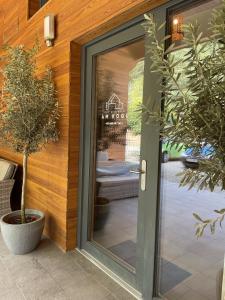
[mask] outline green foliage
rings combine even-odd
[[[6,47],[5,64],[2,71],[3,77],[3,83],[2,96],[0,100],[0,140],[3,145],[7,145],[15,151],[23,154],[23,179],[21,201],[21,222],[26,223],[25,210],[26,179],[27,177],[27,163],[29,155],[41,150],[44,145],[49,142],[58,140],[58,132],[56,124],[59,117],[58,106],[54,84],[52,77],[52,71],[48,68],[42,78],[38,78],[36,74],[37,68],[35,59],[38,49],[37,45],[30,50],[26,50],[24,46],[10,47]]]
[[[56,123],[58,118],[58,105],[54,85],[52,78],[52,71],[48,68],[40,80],[36,75],[37,68],[34,57],[38,50],[38,46],[34,46],[31,50],[27,50],[22,46],[14,47],[6,47],[5,64],[2,73],[4,78],[3,93],[0,103],[0,137],[2,142],[12,148],[14,151],[29,155],[40,150],[48,141],[57,141],[58,137],[58,131],[56,127]]]
[[[209,29],[210,33],[206,42],[199,30],[198,23],[184,25],[184,48],[178,56],[174,54],[175,44],[171,44],[165,52],[164,46],[166,40],[170,39],[170,35],[159,41],[157,37],[163,26],[159,26],[155,23],[152,15],[145,15],[146,20],[145,25],[147,35],[150,40],[148,47],[148,55],[152,58],[151,72],[155,72],[159,74],[162,79],[161,90],[163,99],[165,106],[165,112],[160,116],[158,112],[150,107],[160,107],[155,99],[151,99],[151,104],[148,108],[144,107],[144,113],[148,116],[149,122],[156,121],[160,122],[162,129],[162,135],[169,139],[171,143],[175,145],[181,143],[187,148],[192,148],[195,153],[201,153],[202,149],[205,145],[211,145],[213,150],[209,160],[204,160],[199,163],[199,168],[194,170],[186,170],[181,181],[182,186],[187,185],[191,188],[197,185],[199,189],[208,188],[213,191],[215,187],[219,185],[223,191],[225,188],[225,112],[225,40],[225,0],[223,0],[222,8],[213,11]],[[212,225],[215,220],[211,220],[206,222],[200,218],[198,221],[196,234],[200,236],[208,225]],[[199,230],[199,225],[203,225],[203,231]]]
[[[129,91],[128,95],[129,99],[128,108],[128,125],[129,127],[135,135],[139,135],[141,132],[140,111],[139,113],[138,109],[142,101],[143,95],[143,81],[144,65],[144,61],[140,61],[130,73],[129,76]]]
[[[224,221],[225,215],[225,209],[220,209],[222,210],[216,210],[214,212],[220,215],[217,218],[213,219],[209,219],[203,220],[198,214],[194,213],[193,215],[196,220],[197,220],[196,229],[196,236],[198,237],[202,237],[206,228],[209,227],[212,234],[214,234],[216,229],[216,225],[219,224],[221,228],[222,226],[222,222]]]

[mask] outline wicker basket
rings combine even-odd
[[[11,191],[12,191],[15,180],[13,179],[8,179],[10,180],[6,180],[0,181],[0,216],[1,216],[10,212],[11,211],[10,200]]]

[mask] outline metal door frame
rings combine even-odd
[[[142,130],[143,134],[141,145],[141,159],[147,160],[147,166],[148,170],[147,178],[148,188],[144,195],[140,190],[139,200],[138,225],[139,242],[142,246],[143,252],[139,246],[140,263],[136,270],[137,278],[134,272],[123,264],[115,257],[96,243],[88,241],[88,213],[90,209],[90,204],[88,195],[87,182],[89,182],[91,172],[90,163],[93,149],[92,148],[91,130],[93,119],[93,95],[91,95],[92,88],[89,86],[94,84],[94,78],[92,72],[94,63],[92,57],[107,50],[120,46],[143,36],[143,29],[140,24],[144,21],[144,16],[140,16],[102,36],[97,38],[84,46],[82,50],[81,89],[81,124],[80,157],[79,182],[79,204],[78,227],[78,247],[86,251],[129,284],[140,292],[144,300],[161,299],[156,297],[157,288],[160,229],[160,156],[161,151],[159,127],[157,125],[149,131],[149,125],[143,124]],[[169,16],[172,11],[176,11],[184,8],[189,7],[193,4],[204,2],[204,0],[172,0],[149,12],[153,13],[158,24],[167,21],[166,31],[161,38],[169,32]],[[146,102],[150,95],[155,99],[161,99],[159,84],[156,84],[159,78],[155,73],[151,73],[148,68],[150,61],[150,57],[145,57],[146,61],[144,80],[144,88],[143,101]],[[145,202],[141,200],[145,198]]]

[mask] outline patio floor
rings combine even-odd
[[[163,165],[161,200],[162,200],[161,233],[161,253],[162,263],[160,267],[160,290],[167,300],[215,300],[219,299],[219,275],[224,263],[225,236],[223,224],[223,230],[218,227],[214,235],[207,230],[202,238],[197,239],[195,235],[195,226],[196,221],[193,217],[193,212],[197,212],[205,219],[217,216],[212,211],[225,207],[224,192],[218,188],[212,193],[207,190],[197,192],[196,188],[189,190],[185,187],[179,187],[179,177],[176,175],[183,171],[183,164],[178,161],[171,161]],[[131,264],[135,265],[134,249],[136,238],[137,208],[138,198],[130,198],[111,202],[111,214],[109,215],[107,223],[103,229],[95,232],[95,240]]]
[[[44,238],[41,243],[38,249],[29,254],[21,256],[16,256],[9,253],[0,236],[0,299],[9,300],[35,299],[52,300],[93,300],[113,300],[118,299],[125,300],[136,299],[90,262],[77,251],[73,251],[68,253],[64,253],[60,250],[48,239]]]

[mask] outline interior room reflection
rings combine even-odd
[[[144,40],[142,39],[100,55],[96,59],[96,91],[97,113],[96,146],[96,172],[94,214],[93,239],[135,268],[136,256],[136,240],[138,200],[139,179],[139,175],[135,173],[139,168],[140,156],[141,124],[140,119],[135,111],[142,101],[143,86],[144,56]]]
[[[139,168],[140,158],[141,128],[140,119],[135,112],[138,103],[142,102],[144,62],[144,41],[140,40],[100,55],[96,59],[96,89],[97,111],[95,195],[93,214],[94,222],[92,236],[93,240],[130,265],[135,268],[136,262],[136,235],[137,227],[139,175],[132,172]],[[161,225],[160,250],[158,257],[159,272],[158,277],[158,292],[164,299],[173,300],[219,300],[219,293],[218,278],[224,262],[224,252],[225,236],[223,231],[219,230],[212,236],[208,231],[200,240],[195,237],[195,221],[192,214],[197,212],[206,218],[211,216],[212,210],[224,207],[224,193],[217,189],[212,193],[208,190],[198,192],[195,187],[190,190],[179,186],[180,178],[179,174],[186,168],[193,167],[196,162],[194,157],[190,157],[190,163],[184,161],[186,154],[184,149],[179,150],[169,147],[166,140],[162,144],[161,185],[161,203],[162,207],[160,221]],[[172,16],[171,23],[179,15],[183,23],[190,22],[198,18],[205,35],[207,24],[212,8],[217,6],[222,2],[219,0],[201,2],[204,3],[198,7],[194,6]],[[178,50],[174,55],[178,58],[186,53],[182,48],[182,35],[179,35]]]

